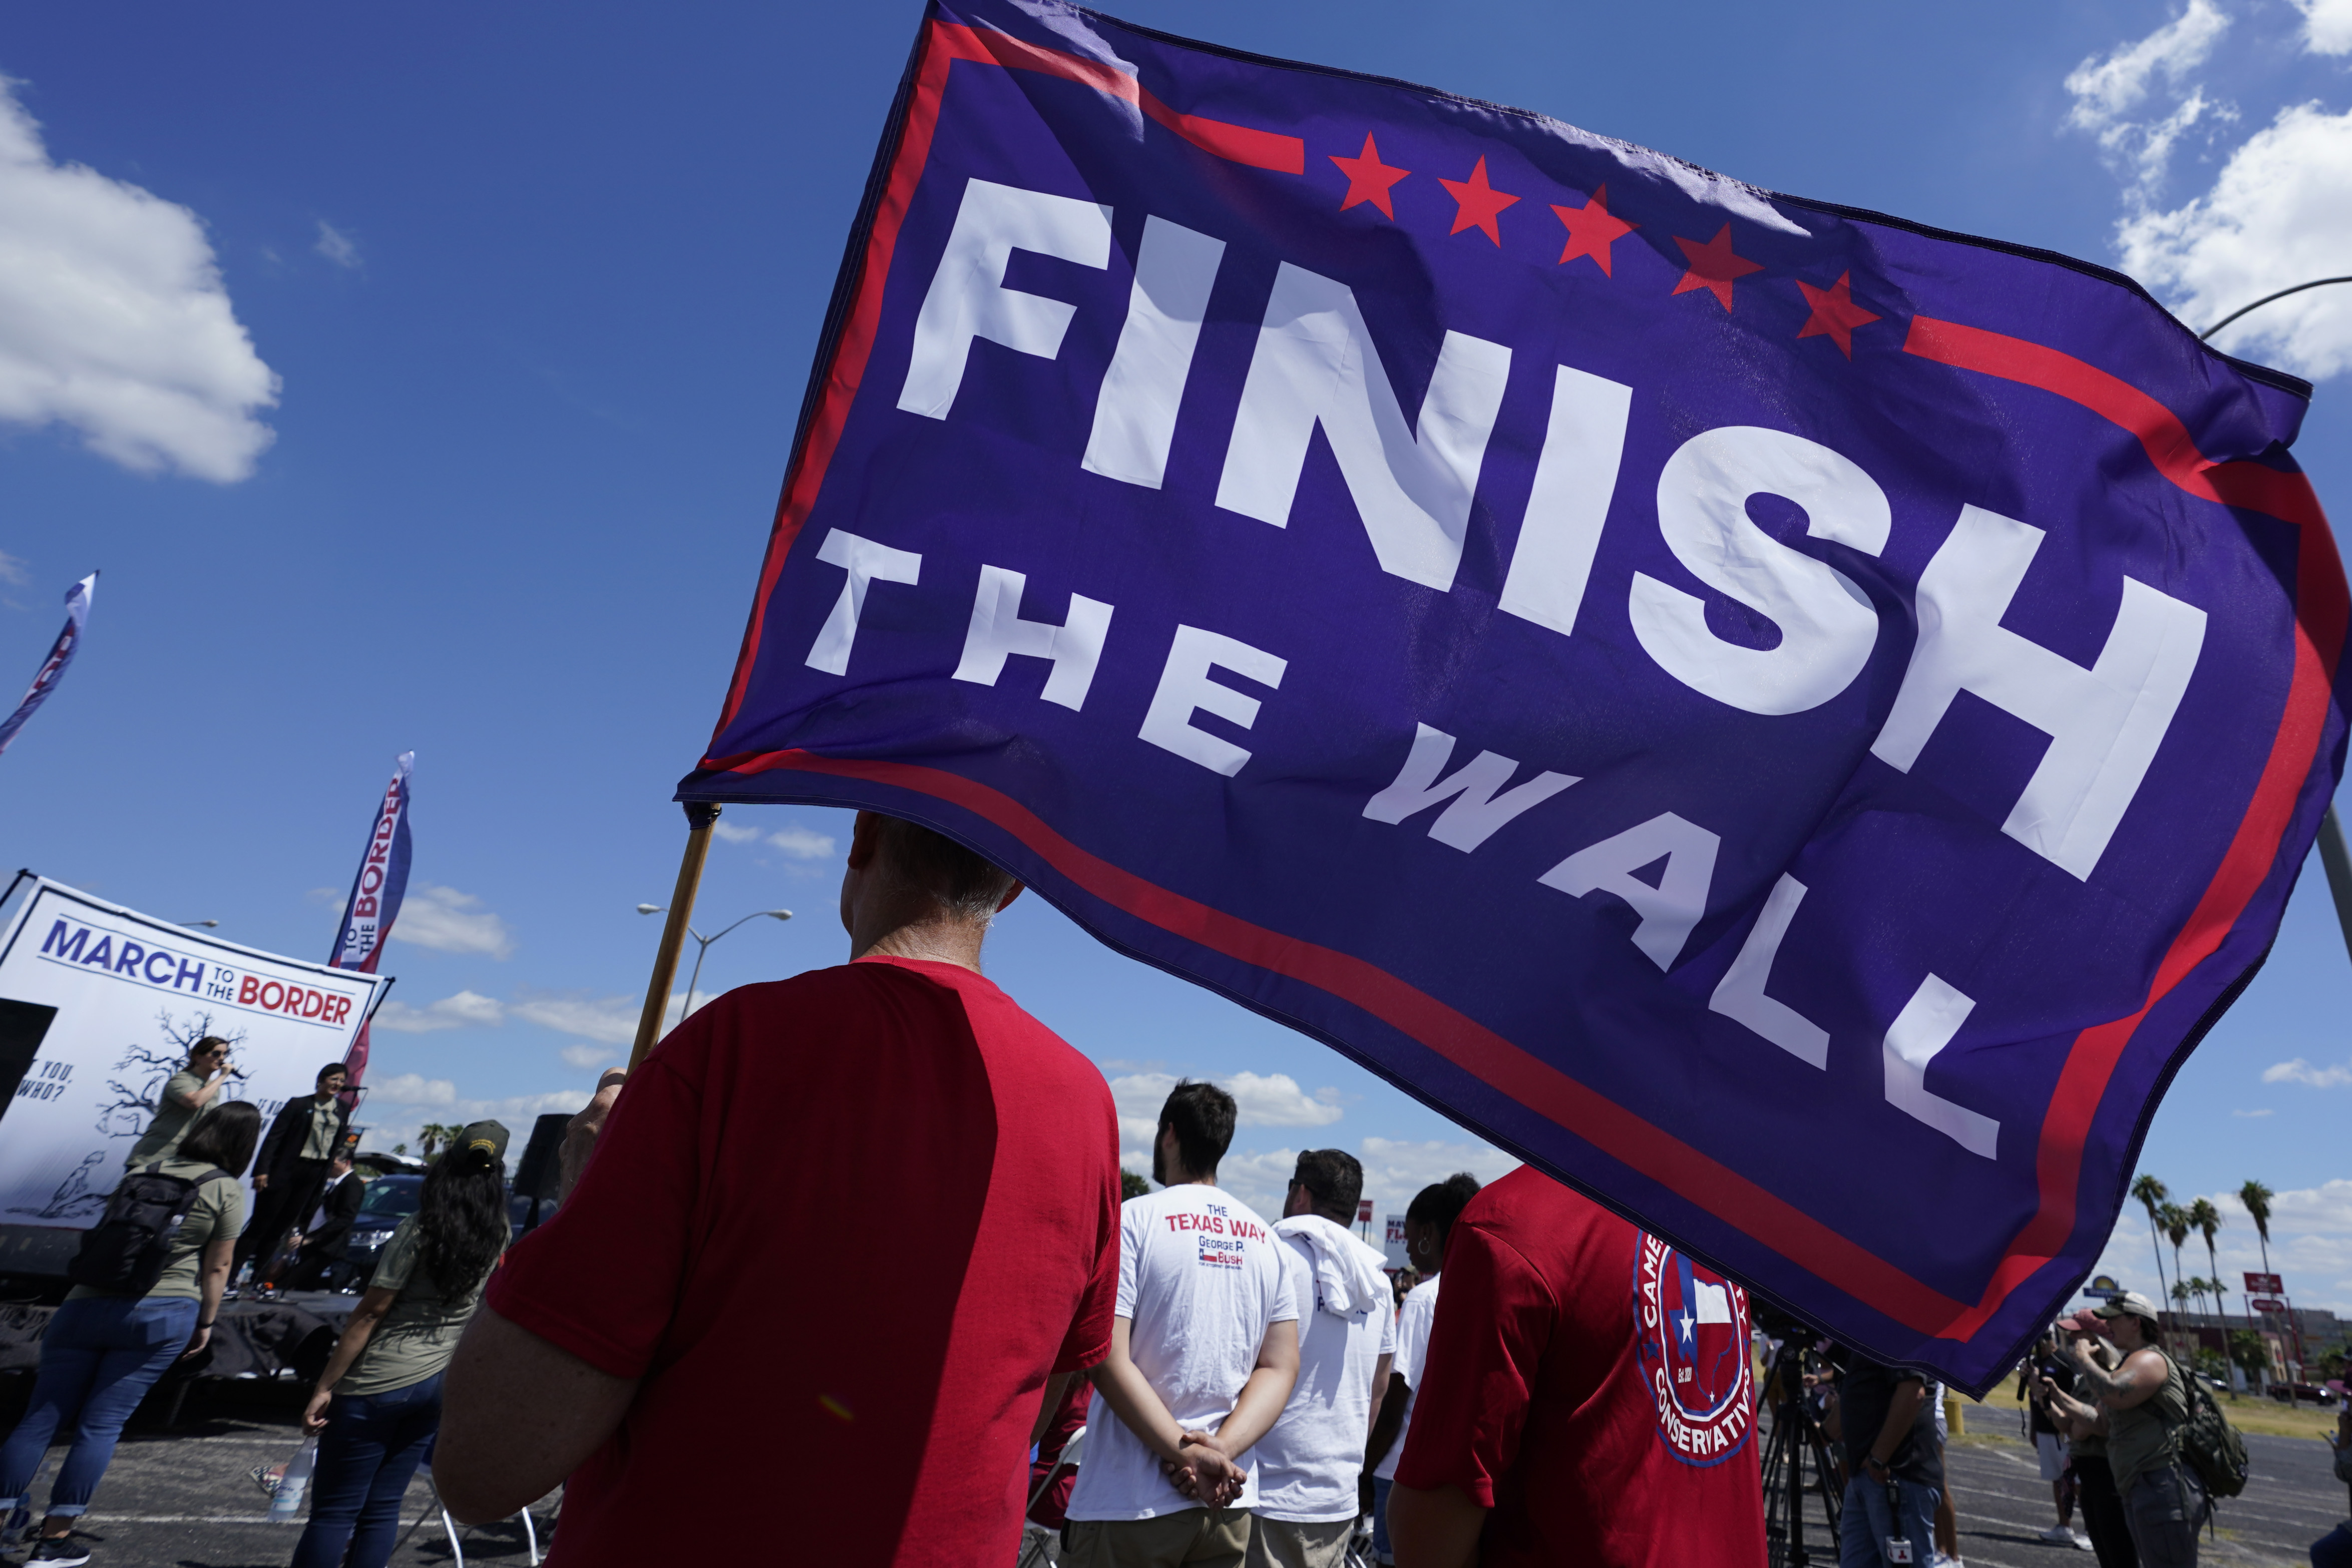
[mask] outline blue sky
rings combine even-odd
[[[391,1137],[423,1121],[571,1107],[625,1044],[657,931],[633,905],[667,901],[683,826],[667,795],[707,736],[732,662],[826,296],[919,13],[914,4],[825,6],[412,5],[383,13],[259,3],[226,11],[98,2],[0,20],[0,680],[30,676],[74,577],[106,569],[87,646],[63,689],[0,763],[0,857],[169,919],[215,918],[238,942],[323,957],[374,800],[398,751],[417,752],[413,895],[389,954],[403,1028],[378,1030],[372,1110]],[[2116,0],[1932,7],[1576,6],[1458,0],[1449,5],[1129,4],[1126,18],[1240,47],[1386,74],[1539,110],[1778,189],[2132,267],[2197,325],[2267,289],[2352,264],[2352,0]],[[1112,1077],[1129,1113],[1147,1116],[1169,1074],[1234,1079],[1246,1109],[1228,1184],[1272,1203],[1294,1149],[1336,1143],[1362,1153],[1384,1210],[1454,1168],[1496,1173],[1510,1163],[1316,1044],[1101,948],[1038,900],[1024,901],[992,939],[992,973]],[[2265,972],[2177,1079],[2142,1162],[2181,1194],[2222,1194],[2256,1176],[2283,1194],[2273,1250],[2302,1302],[2352,1311],[2352,1187],[2341,1124],[2352,1105],[2351,969],[2314,863]],[[782,905],[713,949],[703,983],[722,988],[837,961],[837,813],[734,808],[705,882],[702,929]],[[2352,517],[2352,287],[2266,311],[2229,346],[2324,379],[2298,450],[2334,513]],[[2147,1238],[2126,1217],[2109,1265],[2152,1285]],[[2233,1209],[2223,1268],[2251,1265],[2250,1227]]]

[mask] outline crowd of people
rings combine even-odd
[[[314,1091],[283,1106],[265,1137],[257,1106],[217,1093],[231,1073],[229,1042],[207,1036],[163,1086],[155,1120],[132,1151],[125,1174],[68,1268],[75,1284],[47,1326],[27,1410],[0,1447],[0,1505],[29,1514],[30,1494],[50,1443],[62,1431],[72,1436],[25,1560],[31,1568],[77,1568],[93,1556],[80,1526],[131,1414],[176,1362],[194,1362],[208,1352],[233,1272],[255,1259],[281,1271],[288,1285],[335,1284],[351,1272],[344,1247],[365,1184],[352,1169],[345,1067],[331,1062],[316,1075]],[[306,1525],[292,1555],[297,1568],[383,1568],[394,1548],[401,1502],[439,1428],[441,1376],[509,1239],[504,1126],[485,1121],[466,1128],[425,1176],[417,1205],[385,1242],[309,1400],[302,1429],[317,1442]],[[250,1170],[257,1198],[247,1224],[242,1181]]]
[[[1057,1563],[1079,1568],[1339,1568],[1360,1551],[1397,1568],[1580,1564],[1754,1568],[1767,1558],[1748,1303],[1738,1286],[1530,1166],[1484,1186],[1465,1173],[1422,1189],[1405,1216],[1408,1291],[1353,1231],[1365,1173],[1342,1150],[1300,1153],[1273,1226],[1217,1184],[1238,1109],[1213,1083],[1178,1082],[1155,1120],[1150,1190],[1122,1202],[1118,1115],[1102,1074],[979,972],[988,922],[1023,890],[1007,873],[923,826],[860,812],[840,894],[851,963],[729,993],[680,1024],[635,1072],[610,1072],[566,1136],[556,1214],[509,1253],[503,1126],[477,1122],[442,1155],[381,1255],[304,1412],[320,1444],[297,1568],[381,1568],[391,1552],[402,1497],[428,1453],[445,1506],[468,1523],[508,1517],[563,1486],[555,1568],[632,1564],[651,1550],[865,1564]],[[24,1500],[52,1436],[78,1421],[31,1562],[70,1568],[90,1556],[73,1537],[129,1412],[174,1359],[204,1349],[234,1265],[310,1230],[307,1264],[329,1279],[358,1203],[340,1063],[279,1113],[266,1142],[252,1105],[218,1099],[226,1047],[205,1040],[174,1078],[48,1331],[31,1408],[0,1450],[0,1493]],[[2063,1540],[2096,1550],[2102,1568],[2193,1564],[2203,1500],[2180,1457],[2181,1370],[2154,1344],[2155,1309],[2128,1293],[2045,1341],[2022,1377]],[[1845,1486],[1841,1568],[1958,1560],[1935,1397],[1920,1374],[1840,1355],[1833,1373]],[[238,1181],[251,1166],[258,1198],[247,1226]]]

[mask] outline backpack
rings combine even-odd
[[[79,1250],[65,1270],[75,1283],[118,1295],[143,1296],[153,1288],[164,1268],[171,1245],[204,1184],[229,1175],[215,1166],[193,1178],[163,1174],[161,1162],[127,1174],[110,1196],[99,1224],[84,1233]]]
[[[2235,1498],[2243,1491],[2249,1474],[2249,1456],[2243,1438],[2230,1422],[2200,1376],[2184,1368],[2180,1371],[2188,1389],[2188,1416],[2181,1430],[2181,1458],[2194,1472],[2210,1498]]]

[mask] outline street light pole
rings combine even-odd
[[[2318,834],[2318,847],[2348,956],[2352,956],[2352,855],[2348,855],[2343,828],[2332,800],[2324,813]],[[2312,279],[2263,297],[2230,313],[2198,335],[2200,341],[2210,341],[2219,331],[2256,309],[2305,290],[2330,285],[2352,283],[2352,275]]]
[[[700,969],[709,946],[748,921],[762,917],[789,921],[793,913],[787,910],[767,910],[751,913],[707,938],[694,931],[689,922],[684,926],[684,934],[698,943],[697,962],[691,972],[685,1006],[680,1018],[690,1014]],[[635,907],[640,914],[666,913],[664,907],[641,903]]]

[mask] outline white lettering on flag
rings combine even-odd
[[[1519,765],[1516,760],[1484,751],[1450,778],[1437,778],[1453,752],[1454,738],[1430,726],[1417,723],[1415,738],[1404,765],[1395,782],[1372,797],[1361,814],[1369,819],[1394,824],[1452,796],[1452,802],[1431,826],[1428,837],[1465,852],[1475,850],[1497,830],[1526,811],[1580,781],[1574,776],[1546,771],[1497,796],[1495,792],[1507,783]]]
[[[835,675],[845,675],[869,581],[878,580],[909,585],[918,584],[921,555],[892,548],[834,528],[820,546],[815,558],[825,563],[844,568],[847,575],[839,598],[821,629],[805,661],[809,667]]]
[[[1108,206],[972,178],[967,184],[952,231],[916,320],[908,371],[897,405],[902,410],[943,420],[954,403],[974,337],[1038,357],[1055,359],[1076,309],[1073,304],[1002,287],[1011,252],[1021,249],[1097,268],[1108,267],[1111,236]]]
[[[1097,670],[1114,606],[1073,592],[1067,618],[1062,626],[1024,620],[1017,615],[1027,581],[1024,574],[983,563],[965,645],[953,679],[993,687],[1009,655],[1048,659],[1054,665],[1042,693],[1043,700],[1080,710]]]
[[[1727,641],[1707,627],[1705,600],[1644,574],[1634,574],[1629,608],[1635,637],[1662,668],[1694,689],[1744,711],[1773,716],[1808,711],[1842,693],[1866,665],[1879,630],[1878,613],[1857,584],[1834,568],[1770,536],[1748,516],[1747,502],[1757,494],[1781,497],[1804,510],[1807,533],[1875,556],[1885,548],[1892,513],[1883,490],[1858,465],[1823,445],[1775,429],[1727,426],[1692,437],[1666,461],[1656,486],[1659,529],[1678,561],[1700,582],[1771,620],[1780,633],[1778,645],[1766,650]]]
[[[1720,839],[1717,835],[1667,812],[1569,857],[1538,879],[1541,883],[1578,897],[1598,890],[1616,896],[1633,909],[1641,920],[1631,941],[1663,971],[1670,968],[1705,910]],[[1664,869],[1654,886],[1632,874],[1664,857]]]
[[[1927,1090],[1924,1081],[1927,1068],[1956,1035],[1976,1003],[1931,973],[1927,975],[1887,1031],[1883,1049],[1886,1101],[1984,1158],[1996,1159],[2000,1122]]]
[[[1088,444],[1080,464],[1086,470],[1153,489],[1160,488],[1182,395],[1225,243],[1156,216],[1148,216],[1137,263],[1129,311],[1099,395]]]
[[[1764,992],[1774,960],[1807,889],[1803,883],[1784,873],[1778,880],[1738,957],[1718,984],[1709,1002],[1710,1010],[1735,1020],[1816,1068],[1827,1068],[1829,1033]]]
[[[1202,710],[1246,730],[1254,725],[1261,701],[1209,679],[1212,668],[1223,668],[1270,688],[1278,688],[1287,667],[1286,660],[1233,638],[1195,627],[1180,625],[1139,734],[1141,739],[1229,778],[1238,773],[1253,753],[1229,742],[1192,726],[1192,712]]]
[[[1353,293],[1344,285],[1286,262],[1281,263],[1249,366],[1215,504],[1278,527],[1286,526],[1314,430],[1320,424],[1383,572],[1443,591],[1452,587],[1465,538],[1473,494],[1507,379],[1511,351],[1505,346],[1448,330],[1415,425],[1409,427]]]
[[[1906,773],[1963,689],[2052,736],[2050,743],[2001,830],[2078,879],[2087,881],[2145,777],[2196,668],[2206,625],[2206,612],[2126,576],[2117,616],[2095,665],[2088,669],[1999,625],[2045,536],[2042,529],[1970,505],[1921,575],[1917,594],[1918,639],[1895,702],[1871,751]]]
[[[1572,634],[1617,480],[1632,399],[1632,387],[1564,366],[1558,366],[1546,437],[1497,608],[1567,636]]]

